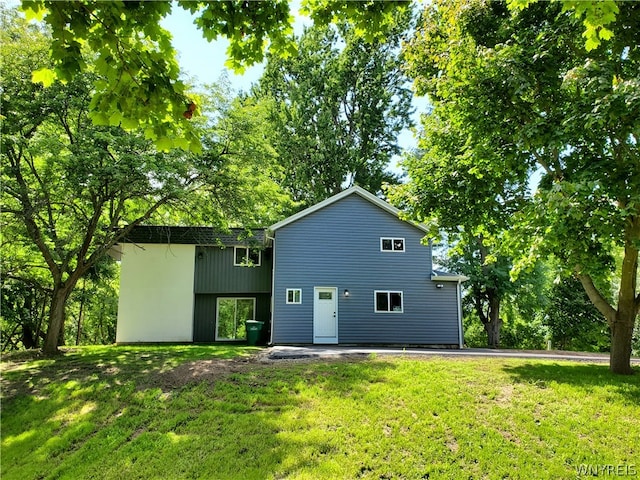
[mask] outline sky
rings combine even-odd
[[[173,45],[178,53],[179,64],[185,73],[198,84],[213,83],[226,71],[236,91],[248,91],[252,83],[257,82],[263,71],[264,65],[260,64],[247,68],[242,75],[238,75],[225,67],[226,51],[229,43],[223,36],[211,43],[204,39],[201,31],[193,23],[196,17],[180,7],[174,6],[172,13],[161,22],[162,26],[172,33],[173,39]],[[295,34],[301,33],[304,25],[310,25],[311,21],[307,18],[296,14],[296,21],[294,25]],[[292,2],[292,10],[295,14],[299,8],[299,2]]]
[[[215,82],[226,72],[236,92],[248,92],[252,84],[258,81],[264,69],[262,64],[257,65],[247,68],[242,75],[238,75],[224,66],[228,41],[222,38],[210,43],[203,38],[202,33],[193,23],[195,17],[182,8],[174,7],[171,14],[162,21],[162,26],[172,33],[173,39],[173,45],[178,54],[178,60],[181,68],[192,82],[198,85]],[[302,33],[304,25],[311,25],[311,19],[296,14],[300,5],[299,1],[293,1],[291,9],[295,16],[294,31],[297,35]],[[408,128],[399,135],[399,144],[404,149],[416,148],[417,143],[413,134]],[[414,122],[417,126],[419,120],[419,114],[426,110],[427,102],[425,98],[414,98],[414,104],[416,111],[413,116]],[[403,173],[397,165],[399,157],[392,160],[391,171],[398,174]]]
[[[243,75],[238,75],[224,66],[228,41],[223,38],[211,43],[207,42],[203,37],[201,31],[193,24],[194,18],[189,12],[181,8],[177,7],[172,10],[172,14],[163,20],[162,26],[171,32],[173,36],[173,45],[178,53],[179,64],[185,73],[197,84],[213,83],[226,71],[235,90],[248,92],[252,84],[258,81],[264,68],[262,64],[247,68]],[[427,111],[428,103],[427,98],[415,96],[413,102],[415,109],[413,116],[414,125],[419,125],[420,114]],[[404,149],[411,149],[418,145],[412,130],[406,129],[399,136],[399,144]],[[304,26],[313,24],[310,19],[297,14],[294,28],[295,34],[301,34]],[[535,191],[540,180],[542,172],[538,171],[532,175],[530,182],[530,190]],[[389,169],[396,174],[403,174],[402,168],[397,164],[401,157],[394,157]],[[294,1],[291,8],[294,14],[299,10],[300,1]]]

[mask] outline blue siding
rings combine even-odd
[[[338,287],[338,338],[340,344],[375,343],[400,344],[458,344],[456,283],[444,283],[444,288],[438,290],[431,278],[431,248],[421,244],[423,232],[357,195],[352,194],[275,231],[274,318],[273,343],[313,343],[313,302],[314,286]],[[404,313],[374,313],[374,290],[403,291]],[[405,238],[405,252],[380,252],[380,237]],[[286,305],[286,288],[302,288],[302,305]],[[351,295],[347,299],[343,293],[347,288]]]

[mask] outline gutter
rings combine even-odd
[[[464,345],[463,334],[463,328],[461,298],[461,284],[463,280],[458,280],[456,287],[457,297],[458,316],[459,332],[459,349],[463,349]]]
[[[276,257],[276,245],[275,236],[269,236],[270,230],[265,230],[265,239],[272,241],[272,283],[270,305],[271,303],[271,322],[270,335],[268,344],[269,346],[273,345],[274,320],[275,286]]]

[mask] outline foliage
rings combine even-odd
[[[517,336],[510,335],[510,342],[505,340],[503,327],[508,324],[512,328],[516,326],[513,320],[518,319],[518,324],[529,322],[533,325],[537,310],[544,301],[542,293],[545,279],[542,269],[538,268],[514,281],[510,279],[509,273],[512,265],[510,258],[504,255],[495,255],[493,259],[488,259],[490,250],[481,237],[471,238],[462,230],[457,236],[459,240],[443,263],[447,270],[463,274],[470,279],[464,283],[462,305],[466,318],[478,321],[483,326],[485,333],[484,346],[494,347],[516,347],[524,343],[525,339],[517,340]],[[533,335],[529,342],[538,345],[540,335]],[[530,330],[532,334],[539,329],[532,326]],[[426,206],[421,203],[421,209]]]
[[[640,242],[640,176],[637,141],[640,112],[640,84],[637,80],[639,56],[635,36],[640,20],[640,7],[634,3],[622,3],[613,29],[618,33],[607,42],[607,49],[584,50],[577,18],[564,12],[558,3],[538,3],[512,16],[501,2],[471,2],[443,1],[426,8],[423,22],[406,54],[419,93],[427,94],[440,108],[444,127],[452,126],[464,133],[459,144],[462,152],[491,152],[486,157],[476,156],[490,196],[502,196],[506,182],[523,187],[528,173],[540,167],[546,175],[532,201],[515,210],[511,219],[514,226],[499,243],[520,255],[513,274],[529,270],[538,259],[554,256],[565,270],[577,275],[595,306],[606,318],[612,330],[612,370],[628,374],[632,330],[640,305],[640,299],[636,287],[638,250]],[[619,273],[620,287],[612,304],[596,285],[612,277],[612,249],[623,246],[626,254]]]
[[[582,288],[578,280],[572,277],[562,279],[559,283],[555,284],[550,294],[550,303],[544,314],[544,322],[549,328],[551,341],[555,348],[565,350],[594,351],[598,352],[609,351],[610,345],[610,339],[607,325],[601,315],[593,305]]]
[[[273,121],[276,132],[276,148],[280,155],[281,163],[288,174],[284,183],[296,199],[309,205],[316,203],[340,191],[344,186],[357,184],[374,192],[380,192],[382,183],[395,181],[393,175],[385,171],[392,157],[401,151],[397,141],[398,133],[410,123],[411,95],[406,78],[401,71],[398,50],[402,34],[409,20],[408,16],[395,18],[397,25],[385,40],[370,44],[358,37],[352,27],[343,23],[339,28],[327,27],[311,27],[299,38],[297,55],[285,59],[270,54],[266,68],[255,94],[273,99]]]
[[[28,17],[42,20],[51,30],[53,38],[50,53],[53,63],[34,72],[33,80],[49,85],[57,79],[66,81],[83,72],[94,71],[99,79],[94,85],[91,115],[97,124],[119,126],[128,129],[143,128],[147,139],[152,139],[160,150],[178,147],[198,151],[200,139],[188,120],[197,108],[190,97],[185,84],[181,81],[170,34],[159,25],[174,7],[182,8],[197,16],[195,23],[209,42],[223,35],[230,43],[227,51],[228,65],[237,70],[262,60],[267,45],[272,52],[285,57],[296,51],[292,39],[292,17],[287,0],[203,2],[189,0],[142,2],[61,2],[53,0],[22,0],[22,7]],[[394,25],[394,14],[406,10],[410,1],[388,1],[346,2],[335,0],[304,0],[302,12],[310,16],[318,26],[325,26],[332,22],[350,21],[358,35],[368,41],[382,40]],[[596,48],[601,39],[610,39],[616,29],[611,25],[619,10],[616,2],[561,0],[565,9],[585,18],[586,48]],[[509,5],[515,10],[523,8],[533,0],[510,0]]]
[[[408,183],[389,189],[389,197],[412,218],[429,226],[431,238],[438,238],[443,234],[456,245],[449,260],[445,262],[449,270],[461,273],[471,278],[465,285],[465,300],[475,313],[474,317],[482,323],[487,335],[487,345],[496,348],[500,343],[500,330],[503,320],[500,315],[501,304],[504,300],[516,298],[516,292],[537,281],[535,273],[521,276],[517,283],[510,281],[509,272],[513,264],[512,254],[497,251],[496,239],[510,227],[513,216],[527,201],[527,183],[514,181],[509,172],[504,171],[500,162],[502,151],[497,141],[474,143],[469,140],[471,127],[460,122],[459,104],[449,105],[433,96],[433,111],[423,117],[418,150],[405,155],[402,164],[411,178]],[[526,167],[520,173],[522,179],[526,178]],[[412,58],[410,49],[406,57]]]
[[[96,125],[120,126],[128,130],[141,129],[160,151],[178,147],[196,152],[200,149],[200,137],[189,121],[197,107],[180,77],[180,72],[169,33],[159,25],[175,6],[196,15],[195,23],[209,42],[223,35],[230,43],[227,51],[228,65],[240,72],[246,65],[262,61],[267,43],[272,52],[285,56],[296,50],[291,40],[293,29],[288,0],[255,1],[197,2],[188,0],[143,2],[62,2],[51,0],[22,0],[22,7],[28,18],[41,20],[50,28],[53,39],[49,50],[53,64],[34,71],[33,80],[48,86],[55,81],[70,81],[77,75],[90,71],[96,74],[90,110],[90,115]],[[346,11],[355,19],[360,31],[365,23],[370,26],[372,20],[378,19],[377,26],[382,29],[392,7],[408,2],[393,2],[381,9],[374,1],[362,8],[345,7],[338,2],[307,2],[318,9],[313,14],[321,20]]]
[[[67,310],[68,320],[66,324],[64,345],[109,345],[115,343],[118,307],[119,267],[115,260],[106,255],[97,263],[80,282],[78,286],[69,297]]]
[[[38,346],[43,327],[45,324],[46,308],[50,300],[50,294],[39,285],[11,279],[3,278],[2,287],[2,293],[0,298],[2,315],[0,322],[2,352],[26,348],[34,348]]]
[[[543,323],[539,316],[531,318],[524,317],[517,311],[515,312],[503,313],[504,321],[501,325],[500,338],[500,348],[526,350],[543,350],[547,348],[548,328]],[[474,310],[464,311],[463,325],[465,346],[472,348],[481,348],[487,346],[487,337],[486,333]],[[508,298],[503,304],[503,310],[511,310],[510,300]]]
[[[249,359],[223,360],[254,351],[223,346],[163,346],[159,347],[106,347],[77,349],[55,358],[2,363],[2,478],[7,480],[29,478],[87,478],[99,472],[100,478],[350,478],[478,478],[551,479],[575,477],[581,464],[633,464],[637,455],[637,439],[640,434],[640,377],[615,377],[602,365],[512,359],[381,357],[359,361],[289,362],[264,365]]]
[[[352,25],[357,36],[368,42],[385,41],[387,34],[397,28],[397,21],[398,15],[402,16],[410,7],[411,2],[399,0],[394,0],[382,2],[373,1],[357,2],[344,2],[332,0],[303,0],[301,13],[310,16],[316,26],[324,27],[332,23],[338,24],[347,21]]]
[[[258,106],[227,100],[225,108],[218,111],[218,117],[200,128],[199,133],[203,138],[203,152],[199,155],[182,151],[160,152],[140,134],[127,133],[117,126],[94,126],[88,116],[92,86],[97,78],[90,75],[77,75],[65,84],[58,82],[45,89],[30,81],[31,71],[46,62],[47,37],[35,27],[26,25],[17,17],[3,16],[2,50],[5,67],[2,72],[2,111],[4,116],[2,141],[3,223],[10,230],[15,260],[28,259],[9,266],[14,276],[28,279],[52,291],[45,350],[54,351],[64,327],[65,305],[77,283],[91,271],[117,241],[138,224],[149,221],[157,214],[181,216],[183,222],[193,220],[224,228],[238,222],[248,226],[279,216],[287,197],[279,191],[276,181],[280,171],[275,163],[275,153],[269,145]],[[257,203],[267,205],[262,209],[254,208]],[[199,215],[188,215],[198,209]],[[48,273],[44,282],[42,272]]]
[[[617,14],[619,13],[618,1],[614,0],[555,0],[562,2],[562,12],[572,11],[575,17],[580,18],[584,17],[583,25],[585,29],[582,35],[585,39],[585,49],[592,50],[600,46],[602,40],[608,40],[612,38],[615,33],[607,27],[615,22]],[[537,0],[507,0],[507,5],[514,10],[521,10]]]

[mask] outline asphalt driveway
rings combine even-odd
[[[407,348],[377,347],[322,346],[316,345],[312,346],[271,346],[264,354],[267,360],[286,360],[324,358],[332,358],[374,355],[443,356],[484,357],[528,358],[576,361],[594,363],[609,363],[609,355],[593,353],[560,351],[539,351],[471,348],[459,349]],[[632,364],[640,364],[640,358],[632,358]]]

